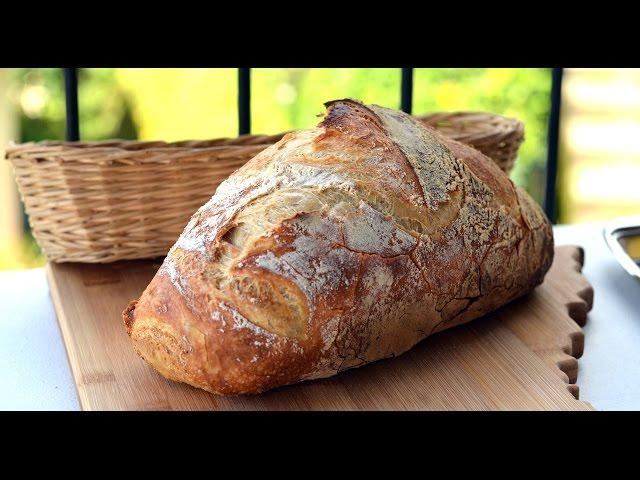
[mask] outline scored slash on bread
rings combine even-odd
[[[428,335],[477,318],[540,285],[553,260],[553,240],[551,226],[538,205],[481,152],[445,137],[402,112],[349,100],[327,102],[327,114],[317,128],[290,133],[252,159],[220,185],[212,199],[195,213],[147,289],[123,314],[127,331],[138,354],[163,375],[218,394],[256,393],[300,381],[330,376],[349,368],[403,353]]]

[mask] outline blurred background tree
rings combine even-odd
[[[237,78],[235,69],[90,69],[80,69],[78,75],[79,93],[80,135],[83,140],[101,140],[111,138],[157,140],[205,139],[237,135]],[[487,111],[518,118],[525,123],[525,137],[512,178],[541,203],[544,192],[544,168],[546,156],[546,133],[549,108],[550,74],[549,69],[415,69],[413,113],[418,114],[439,111],[466,110]],[[279,69],[252,69],[252,133],[276,133],[288,130],[312,127],[320,121],[316,116],[324,111],[323,103],[331,99],[348,97],[393,108],[400,108],[400,69],[371,69],[277,68]],[[65,101],[61,69],[9,69],[8,101],[15,117],[15,142],[65,138]],[[42,264],[44,260],[30,235],[26,218],[23,218],[24,238],[17,250],[0,250],[0,269],[17,268]]]
[[[16,105],[19,116],[19,142],[36,141],[44,139],[63,139],[65,135],[65,105],[63,77],[60,69],[11,69],[13,74],[11,97]],[[79,96],[79,111],[82,138],[88,140],[101,140],[111,138],[135,139],[138,135],[137,128],[132,117],[130,97],[125,94],[125,88],[117,83],[114,69],[80,69],[78,74]]]

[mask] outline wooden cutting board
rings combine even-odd
[[[81,264],[49,264],[47,268],[51,291],[82,407],[86,410],[465,410],[592,410],[588,403],[577,400],[577,359],[582,353],[584,338],[581,328],[592,305],[593,290],[581,274],[583,251],[578,247],[557,247],[554,263],[543,284],[530,294],[481,319],[430,337],[403,355],[342,373],[329,379],[306,382],[254,396],[219,397],[186,385],[165,380],[135,354],[124,329],[120,314],[131,299],[138,298],[160,265],[160,261],[130,261],[103,265]]]

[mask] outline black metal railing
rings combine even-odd
[[[556,223],[557,176],[561,96],[563,68],[553,68],[548,129],[545,196],[544,203],[544,211],[552,222]],[[64,68],[66,108],[66,135],[68,141],[76,141],[80,139],[78,109],[78,95],[77,72],[76,68]],[[238,130],[240,135],[251,133],[251,68],[238,68]],[[400,104],[401,110],[407,113],[412,113],[413,93],[413,68],[402,68]]]
[[[79,120],[78,97],[77,72],[76,68],[65,68],[64,71],[65,96],[66,102],[66,137],[68,141],[76,141],[80,139],[79,130]]]
[[[547,148],[546,179],[544,209],[551,222],[555,224],[557,219],[557,210],[556,206],[557,198],[557,184],[559,141],[561,98],[563,72],[563,68],[552,68],[552,79],[549,120],[548,125]]]
[[[249,134],[251,130],[251,106],[250,102],[251,98],[250,73],[250,68],[238,68],[238,117],[239,135]]]
[[[403,68],[401,76],[401,110],[406,113],[410,114],[412,113],[413,93],[413,68]]]

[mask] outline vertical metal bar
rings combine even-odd
[[[412,112],[413,88],[413,68],[402,68],[401,85],[401,110],[406,113],[411,114]]]
[[[64,71],[65,96],[66,104],[66,137],[68,141],[76,141],[80,139],[79,130],[78,95],[77,74],[77,69],[73,68],[65,68]]]
[[[251,99],[250,90],[250,68],[238,68],[238,110],[239,134],[241,135],[250,133],[251,129],[251,107],[250,103]]]
[[[561,102],[561,96],[563,72],[563,68],[552,68],[551,100],[549,121],[548,128],[548,141],[547,139],[548,150],[546,170],[546,180],[544,209],[546,214],[552,223],[556,223],[557,176],[558,166],[559,133]]]

